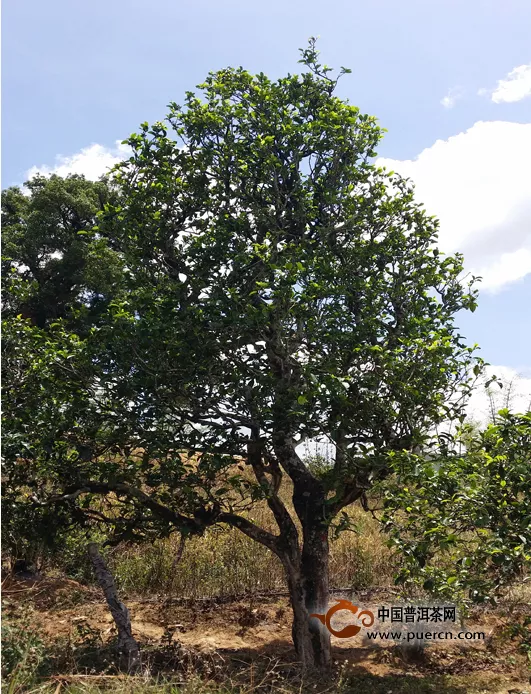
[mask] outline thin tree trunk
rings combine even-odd
[[[179,546],[171,566],[170,587],[170,592],[173,592],[173,590],[177,574],[177,567],[181,560],[183,555],[186,540],[186,536],[182,533],[181,535]]]
[[[137,669],[140,664],[140,650],[138,645],[132,634],[131,622],[129,612],[125,605],[119,600],[113,577],[99,551],[95,543],[88,544],[88,553],[94,568],[95,574],[98,582],[104,593],[105,597],[118,631],[118,639],[117,646],[118,652],[126,657],[128,671],[133,671]]]

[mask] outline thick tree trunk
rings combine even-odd
[[[296,652],[304,668],[311,668],[315,666],[315,661],[309,622],[310,622],[309,613],[307,609],[303,589],[303,583],[300,569],[300,565],[294,565],[288,562],[285,566],[291,605],[293,610],[292,637]]]
[[[138,644],[132,635],[131,623],[129,613],[125,605],[119,600],[113,577],[100,554],[95,543],[90,543],[88,547],[88,553],[94,568],[97,580],[104,593],[108,605],[116,625],[118,632],[117,650],[126,657],[127,665],[127,670],[132,671],[137,669],[140,663],[140,652]]]
[[[301,563],[304,597],[305,595],[305,605],[308,613],[326,614],[328,608],[329,594],[329,554],[328,529],[319,524],[310,524],[309,528],[303,528],[303,545]],[[315,667],[329,667],[331,660],[330,633],[316,618],[310,618],[309,623]]]
[[[330,633],[316,618],[309,617],[311,613],[325,614],[328,608],[329,591],[328,546],[328,533],[320,524],[312,522],[309,527],[303,529],[304,538],[302,551],[290,552],[290,556],[283,559],[293,613],[292,637],[297,654],[305,668],[327,668],[331,661]]]

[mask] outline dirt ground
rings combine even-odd
[[[291,639],[291,613],[287,599],[283,597],[248,599],[222,604],[211,601],[190,601],[157,597],[142,599],[132,597],[124,600],[131,614],[133,631],[143,650],[157,654],[175,652],[200,654],[206,658],[222,657],[224,661],[247,663],[262,659],[278,659],[287,663],[295,661]],[[339,639],[332,637],[334,663],[360,673],[378,677],[473,676],[475,689],[461,691],[510,692],[531,692],[527,660],[503,633],[509,618],[500,611],[484,609],[475,612],[465,626],[466,630],[485,632],[485,640],[469,644],[440,641],[425,649],[421,657],[389,644],[368,643],[362,632],[353,638]],[[2,587],[3,613],[6,618],[28,614],[33,628],[40,633],[47,643],[61,643],[74,649],[89,642],[105,648],[115,634],[112,618],[100,592],[68,579],[57,578],[34,581],[5,580]],[[364,606],[392,601],[366,593]]]

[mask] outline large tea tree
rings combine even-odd
[[[375,120],[334,95],[337,82],[320,63],[312,41],[302,57],[308,71],[274,81],[236,68],[209,74],[199,96],[188,92],[184,107],[172,103],[166,121],[142,128],[128,140],[133,155],[113,175],[120,202],[107,205],[93,234],[110,240],[123,256],[126,294],[113,300],[106,320],[81,340],[59,328],[25,349],[39,351],[49,388],[56,388],[62,426],[41,427],[23,455],[47,482],[38,489],[42,502],[49,490],[79,511],[116,525],[120,537],[162,537],[176,530],[197,532],[214,523],[230,524],[275,553],[285,569],[293,611],[293,640],[300,659],[307,666],[330,663],[330,635],[310,613],[325,611],[329,593],[328,560],[330,527],[346,527],[341,513],[390,473],[389,453],[417,449],[438,424],[459,415],[473,356],[453,326],[456,312],[475,308],[475,293],[461,283],[461,257],[443,257],[436,248],[437,224],[414,200],[412,186],[397,175],[377,169],[373,162],[382,132]],[[320,439],[334,442],[335,458],[325,474],[313,474],[301,458],[301,443]],[[265,499],[278,528],[276,532],[257,526],[248,510]],[[292,486],[292,505],[286,506],[278,492],[284,479]],[[44,355],[56,354],[62,370]],[[106,498],[112,511],[101,511]]]

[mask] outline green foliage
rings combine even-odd
[[[71,282],[58,319],[48,322],[49,305],[18,265],[13,307],[36,295],[46,320],[35,320],[30,313],[8,315],[5,406],[7,475],[17,503],[57,505],[69,520],[112,528],[115,540],[150,541],[170,536],[175,530],[198,535],[214,523],[229,523],[275,552],[292,570],[306,551],[327,551],[326,539],[334,517],[392,471],[389,455],[421,445],[437,423],[464,417],[462,404],[471,388],[470,373],[482,367],[453,325],[456,312],[475,309],[477,291],[461,282],[462,256],[444,256],[437,248],[438,223],[415,200],[412,184],[373,165],[382,132],[375,119],[334,95],[337,82],[318,61],[314,41],[301,56],[307,71],[276,80],[238,68],[210,73],[197,94],[188,92],[183,107],[172,103],[165,121],[145,124],[126,141],[133,153],[114,173],[109,194],[92,231],[67,224],[61,253],[86,242],[81,254],[95,253],[110,275],[96,275],[85,262],[80,282]],[[46,209],[33,226],[13,222],[9,256],[26,265],[25,242],[65,230]],[[297,453],[298,445],[309,439],[331,440],[336,456],[326,475],[314,474]],[[248,510],[265,499],[280,529],[278,536],[249,521]],[[284,474],[293,484],[293,509],[288,509],[278,494]],[[305,554],[304,570],[312,572],[316,563]],[[68,264],[58,274],[78,277]]]
[[[84,352],[84,338],[106,309],[111,295],[116,297],[124,276],[120,257],[95,226],[97,215],[113,198],[105,181],[94,183],[76,175],[64,178],[54,175],[49,178],[38,176],[27,182],[24,190],[11,188],[2,192],[2,247],[3,335],[2,346],[3,422],[9,433],[4,440],[3,507],[2,525],[5,549],[15,557],[24,557],[30,561],[54,554],[71,525],[78,521],[65,504],[56,508],[39,506],[36,501],[44,490],[53,486],[50,476],[55,443],[65,429],[75,438],[75,430],[83,430],[87,441],[94,445],[91,430],[84,427],[83,412],[88,399],[87,390],[94,387],[94,374],[89,355]],[[93,454],[79,442],[78,454],[83,458]],[[70,452],[63,464],[68,466],[75,441],[70,438]],[[31,461],[37,448],[42,454],[33,468]]]
[[[53,174],[50,178],[36,176],[25,184],[26,192],[14,186],[2,192],[2,241],[3,309],[4,319],[20,315],[41,328],[61,318],[72,318],[72,309],[84,307],[89,314],[95,315],[105,304],[105,297],[122,277],[118,258],[102,235],[94,229],[97,214],[113,198],[106,183],[86,181],[83,176],[73,175],[63,178]]]
[[[79,380],[64,378],[65,371],[71,368],[76,357],[82,353],[83,342],[73,333],[65,331],[59,324],[46,330],[34,326],[27,320],[7,318],[4,323],[3,348],[3,423],[9,433],[4,439],[4,454],[2,496],[2,531],[5,550],[14,558],[24,558],[33,563],[55,555],[64,548],[73,526],[90,527],[91,520],[67,502],[55,505],[43,504],[39,501],[51,491],[77,457],[86,458],[89,451],[83,442],[95,443],[91,438],[92,419],[87,427],[86,407],[87,396],[80,386]],[[66,427],[69,431],[69,440],[56,449],[56,442]],[[60,464],[53,466],[67,446],[69,451]],[[71,448],[77,444],[76,455]],[[37,449],[41,455],[34,456]]]
[[[461,308],[474,308],[474,297],[459,285],[460,257],[441,258],[435,248],[437,225],[414,201],[412,187],[400,178],[377,169],[370,163],[382,133],[375,120],[333,96],[334,82],[314,71],[272,82],[266,76],[230,69],[211,74],[201,87],[203,99],[189,92],[184,109],[173,103],[165,123],[146,126],[127,141],[134,155],[116,174],[124,195],[118,207],[99,224],[111,235],[121,235],[135,277],[127,303],[116,308],[113,326],[128,354],[121,376],[143,402],[158,442],[176,440],[184,445],[244,452],[248,436],[241,433],[244,426],[268,441],[276,428],[299,440],[324,434],[341,440],[352,475],[369,476],[386,448],[408,446],[425,431],[427,423],[448,416],[448,391],[460,385],[470,353],[453,331],[452,315]],[[331,488],[344,482],[345,469],[331,481]],[[123,401],[112,401],[127,416]],[[115,353],[115,362],[123,362],[122,353]]]
[[[398,581],[418,583],[437,596],[459,598],[475,602],[492,599],[531,564],[531,413],[517,415],[503,409],[498,414],[497,421],[470,439],[465,455],[450,451],[426,461],[419,457],[403,457],[397,464],[398,481],[387,489],[385,521],[396,548],[404,558],[405,564]]]

